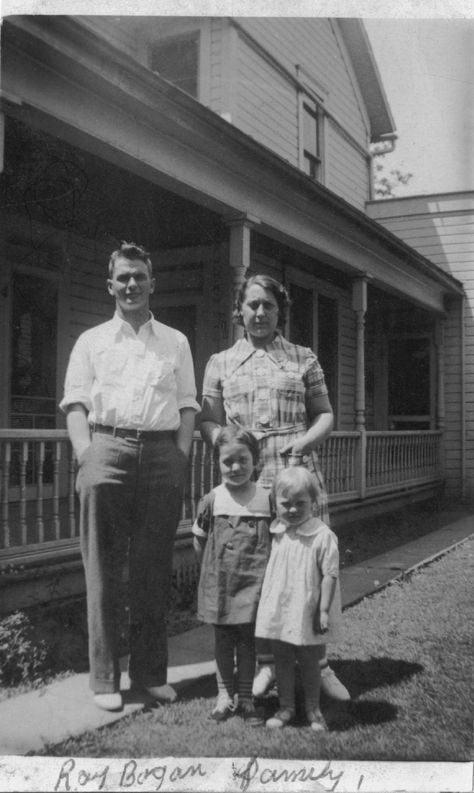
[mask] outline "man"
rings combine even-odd
[[[145,690],[159,702],[172,702],[177,694],[167,683],[167,654],[166,611],[171,579],[173,545],[180,514],[185,471],[192,440],[197,403],[192,357],[185,335],[155,320],[148,305],[155,286],[149,254],[135,243],[124,243],[110,256],[107,289],[116,302],[114,318],[81,334],[70,356],[61,408],[67,413],[67,428],[78,463],[76,488],[79,496],[81,545],[86,579],[89,639],[90,681],[96,706],[108,710],[121,710],[117,615],[120,582],[127,553],[129,560],[130,626],[129,676],[133,687]]]

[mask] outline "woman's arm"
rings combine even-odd
[[[282,454],[307,454],[314,450],[318,445],[322,444],[331,432],[334,424],[334,418],[332,408],[329,399],[326,394],[308,399],[307,410],[310,421],[310,425],[307,431],[296,440],[289,443],[279,451]]]
[[[200,429],[203,440],[212,446],[219,431],[226,424],[225,413],[222,398],[218,397],[204,396],[202,406]]]

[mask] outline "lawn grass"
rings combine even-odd
[[[278,759],[388,760],[411,761],[467,761],[473,759],[473,725],[472,721],[474,625],[472,594],[474,574],[474,539],[468,539],[437,561],[344,611],[342,639],[331,647],[331,664],[352,693],[354,703],[348,712],[326,702],[321,703],[330,729],[322,736],[313,733],[302,721],[281,731],[247,727],[238,716],[219,726],[208,719],[214,701],[215,681],[212,676],[195,682],[182,692],[180,700],[174,705],[152,709],[126,717],[110,727],[46,748],[41,754],[53,756],[126,757],[212,757],[255,756]],[[267,697],[264,703],[268,717],[276,707],[276,697]]]

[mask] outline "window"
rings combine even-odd
[[[430,339],[425,337],[413,338],[393,338],[389,339],[388,358],[389,421],[393,429],[429,429],[431,425],[431,346]]]
[[[13,279],[11,374],[11,427],[16,428],[55,428],[56,398],[57,317],[58,303],[57,287],[53,281],[16,272]]]
[[[320,136],[320,132],[319,113],[317,104],[308,98],[304,98],[302,106],[302,137],[303,159],[303,170],[313,179],[319,180],[321,175]]]
[[[195,98],[198,98],[199,58],[199,33],[177,37],[154,43],[151,52],[151,69]]]
[[[292,342],[315,350],[324,373],[326,383],[335,414],[336,412],[338,360],[338,307],[336,299],[317,292],[311,287],[306,287],[291,281],[289,287],[291,302],[289,316],[289,337]]]

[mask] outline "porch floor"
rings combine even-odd
[[[95,707],[89,690],[87,673],[77,674],[54,683],[44,689],[36,690],[0,702],[0,755],[20,755],[30,752],[39,752],[46,744],[54,744],[86,731],[100,728],[144,707],[147,703],[145,698],[129,692],[129,680],[126,671],[127,661],[124,657],[121,686],[124,696],[124,709],[119,713],[104,712]],[[435,559],[474,533],[474,514],[450,523],[413,541],[368,560],[362,564],[342,568],[340,574],[343,608],[347,608],[367,596],[386,586],[390,582]],[[169,665],[168,680],[179,691],[214,673],[212,625],[204,625],[169,639]]]

